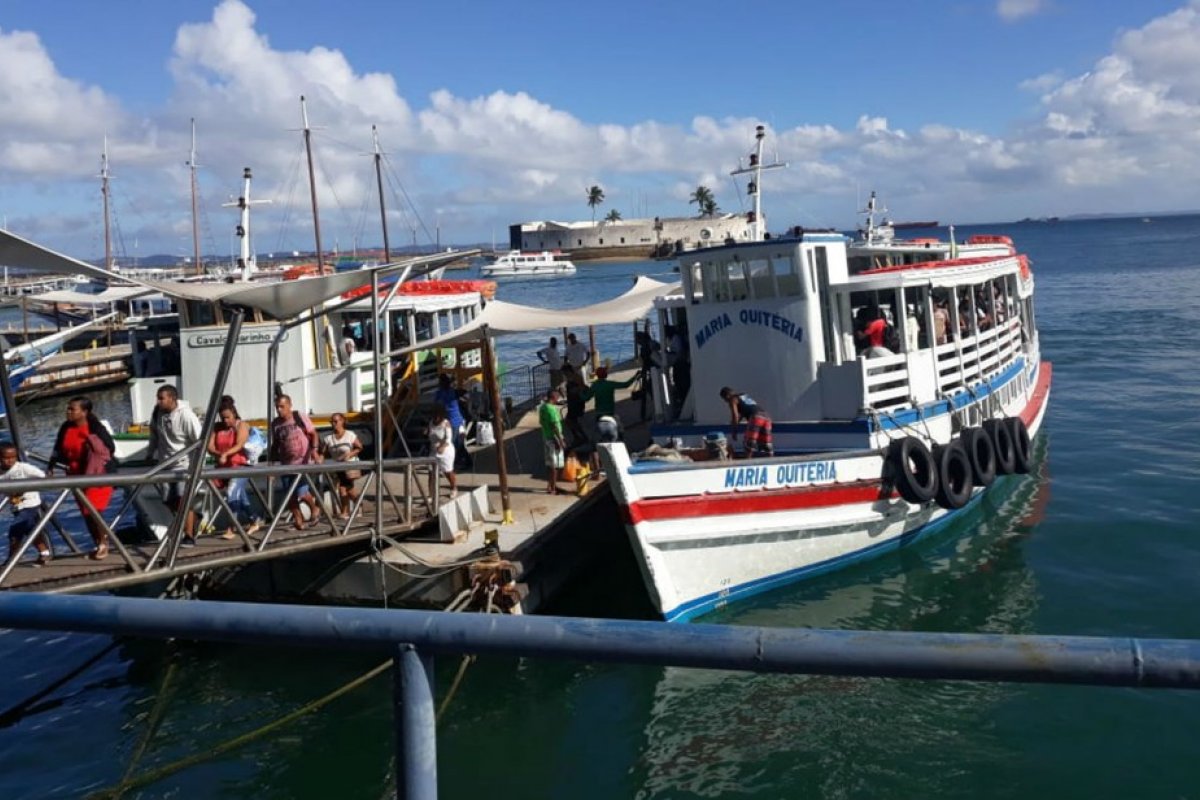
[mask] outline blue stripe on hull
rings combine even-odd
[[[721,592],[712,593],[683,604],[663,614],[667,622],[685,622],[735,600],[740,600],[795,582],[829,572],[897,550],[939,531],[976,507],[987,493],[994,490],[1003,481],[1022,475],[1005,476],[983,491],[977,492],[963,508],[952,511],[933,521],[886,541],[831,559],[751,581]]]

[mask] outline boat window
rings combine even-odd
[[[214,307],[211,302],[189,300],[184,302],[185,314],[185,326],[192,327],[215,325],[217,320]]]
[[[816,292],[822,321],[822,331],[824,340],[825,360],[835,364],[838,360],[836,342],[834,331],[834,315],[836,311],[831,302],[829,287],[829,271],[826,247],[815,247]]]

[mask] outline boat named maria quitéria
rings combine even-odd
[[[1041,428],[1049,395],[1052,365],[1042,361],[1034,313],[1034,278],[1028,262],[1007,237],[971,237],[963,247],[899,242],[872,248],[830,231],[713,247],[683,258],[680,288],[655,300],[660,326],[673,326],[687,344],[687,357],[651,370],[650,390],[661,422],[652,429],[656,441],[672,441],[688,458],[672,460],[635,459],[621,443],[601,446],[601,454],[652,600],[666,620],[685,620],[745,597],[900,547],[949,523],[1006,474],[1029,471],[1032,438]],[[765,426],[769,447],[758,447],[752,458],[725,458],[724,436],[745,431],[761,445]],[[731,412],[750,418],[731,431]]]

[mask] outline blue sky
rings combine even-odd
[[[444,241],[486,241],[522,219],[587,219],[583,188],[597,182],[622,216],[689,214],[688,195],[699,183],[712,187],[723,210],[739,211],[741,201],[726,174],[749,149],[755,123],[770,127],[770,147],[793,168],[772,175],[764,197],[772,229],[792,224],[853,226],[858,195],[878,188],[895,216],[967,223],[1077,213],[1196,208],[1193,189],[1200,172],[1200,9],[1194,1],[976,0],[834,3],[761,2],[741,8],[725,3],[344,3],[250,0],[92,3],[7,0],[0,7],[0,215],[10,229],[75,255],[93,256],[101,236],[97,172],[101,142],[108,135],[118,219],[125,253],[190,252],[186,161],[189,116],[198,120],[205,249],[225,254],[233,217],[219,205],[238,189],[242,166],[255,168],[255,195],[276,201],[256,216],[258,250],[312,247],[299,162],[299,94],[307,95],[321,170],[322,224],[326,241],[378,243],[377,224],[366,222],[375,190],[369,162],[370,124],[378,124],[395,187],[402,186],[422,219],[421,242],[440,224]],[[389,191],[394,240],[410,240],[416,217]]]

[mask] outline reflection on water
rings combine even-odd
[[[1012,744],[1000,742],[987,732],[988,719],[1015,689],[998,684],[906,681],[815,676],[778,676],[666,668],[654,689],[637,780],[640,797],[715,797],[760,791],[769,796],[770,787],[794,786],[796,796],[932,795],[944,786],[950,751],[955,761],[1000,758]],[[733,624],[778,627],[1015,633],[1030,633],[1038,598],[1033,572],[1025,564],[1021,545],[1046,503],[1049,487],[1045,437],[1039,437],[1035,472],[999,486],[970,515],[950,527],[944,539],[917,545],[890,558],[766,596],[704,619]]]

